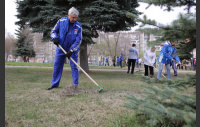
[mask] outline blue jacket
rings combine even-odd
[[[121,53],[120,57],[120,61],[123,61],[123,55]]]
[[[106,62],[108,62],[108,58],[106,56],[105,61]]]
[[[117,62],[120,62],[119,58],[117,58]]]
[[[82,41],[82,26],[77,20],[73,25],[71,30],[70,32],[72,33],[68,33],[69,31],[69,18],[67,17],[63,17],[65,18],[61,18],[56,24],[52,30],[50,34],[51,38],[53,39],[58,38],[61,46],[63,46],[64,43],[67,43],[67,47],[66,47],[62,47],[66,49],[67,48],[67,50],[71,50],[76,51],[78,52],[80,45]],[[70,39],[68,40],[66,40],[66,35],[69,34],[70,34]]]
[[[162,48],[160,53],[158,57],[158,62],[160,62],[166,64],[170,64],[171,60],[172,58],[173,60],[172,53],[172,47],[170,43],[168,42],[166,42]]]
[[[172,55],[173,59],[175,59],[178,63],[180,60],[178,56],[176,51],[176,47],[172,47]]]

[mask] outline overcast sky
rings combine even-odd
[[[186,7],[182,7],[174,8],[174,11],[169,12],[161,10],[161,8],[159,7],[151,6],[147,9],[145,9],[148,5],[144,3],[140,3],[140,7],[136,9],[138,10],[146,15],[148,19],[156,20],[159,23],[167,25],[167,24],[171,24],[172,21],[179,18],[178,17],[179,13],[186,13],[187,11],[183,9]],[[17,17],[14,15],[17,15],[16,6],[15,1],[17,0],[5,0],[5,32],[9,32],[14,35],[15,31],[15,29],[18,29],[18,26],[15,25],[15,22],[18,21]],[[195,12],[197,11],[193,8],[192,8],[191,12]],[[137,28],[139,27],[134,27],[133,30]],[[139,17],[141,18],[144,16],[142,15]]]

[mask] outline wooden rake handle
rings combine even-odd
[[[148,62],[151,66],[157,70],[158,73],[158,69],[156,68],[152,65],[151,64],[149,61]],[[165,78],[166,78],[163,74],[161,71],[162,76]]]
[[[73,60],[70,56],[70,58],[76,66],[78,66],[81,71],[92,81],[95,85],[99,86],[86,72]],[[59,43],[58,45],[65,54],[67,54],[67,53],[60,45]]]

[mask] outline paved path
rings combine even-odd
[[[101,71],[125,71],[126,73],[127,69],[127,66],[126,69],[121,68],[123,69],[117,68],[110,69],[98,68],[100,69],[96,68],[90,68],[90,70]],[[37,66],[17,66],[9,65],[5,65],[5,67],[14,67],[12,68],[16,67],[20,68],[18,67],[27,68],[54,68],[52,67]],[[178,68],[178,73],[187,73],[185,72],[190,73],[196,73],[196,71],[189,70],[185,71],[187,70],[179,70]],[[136,72],[140,71],[144,72],[144,68],[140,69],[140,70],[137,68],[136,67],[134,71]],[[69,67],[64,67],[64,69],[72,69]],[[156,68],[154,71],[157,72]],[[171,71],[173,72],[172,68]]]

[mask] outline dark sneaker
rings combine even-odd
[[[48,90],[52,90],[50,89],[57,88],[55,86],[51,86],[46,89]]]

